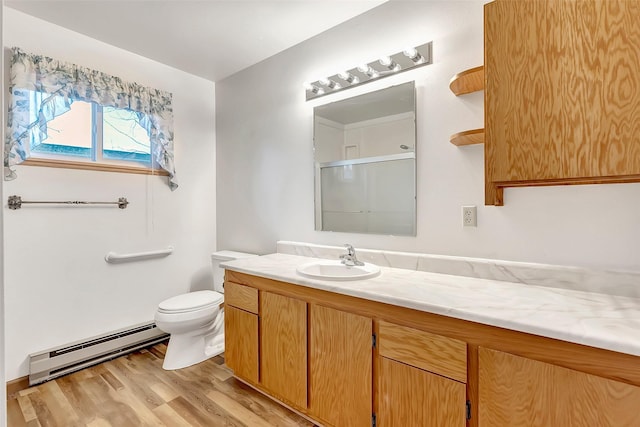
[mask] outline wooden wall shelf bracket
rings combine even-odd
[[[478,91],[483,90],[485,85],[484,70],[484,66],[472,68],[461,72],[457,74],[451,79],[449,87],[453,93],[457,96]]]
[[[476,144],[480,144],[484,143],[484,128],[479,129],[475,129],[461,132],[454,134],[450,137],[450,142],[457,146],[471,145]]]

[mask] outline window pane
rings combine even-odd
[[[138,124],[137,115],[135,112],[129,110],[110,107],[103,107],[103,158],[108,159],[133,161],[148,164],[150,163],[150,142],[149,137],[145,129]]]
[[[47,137],[41,144],[35,145],[32,144],[32,153],[36,154],[53,154],[87,158],[91,158],[92,134],[92,117],[91,104],[81,101],[76,101],[71,104],[71,109],[65,113],[55,118],[47,123]],[[35,116],[38,112],[33,112]]]

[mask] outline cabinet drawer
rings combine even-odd
[[[465,383],[467,379],[467,347],[465,342],[450,338],[383,321],[379,321],[378,349],[379,355]]]
[[[225,282],[224,286],[225,292],[225,304],[227,304],[242,309],[255,314],[258,314],[258,290],[250,287],[232,282]]]

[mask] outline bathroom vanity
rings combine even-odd
[[[545,427],[586,426],[639,426],[637,410],[640,402],[640,300],[634,298],[386,267],[377,278],[349,281],[330,281],[301,277],[295,268],[314,259],[279,253],[225,264],[226,362],[237,378],[321,425],[342,427],[389,426],[455,426],[508,427],[525,425]]]

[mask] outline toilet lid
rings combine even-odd
[[[219,304],[223,301],[223,295],[217,292],[207,290],[199,291],[187,293],[172,297],[160,303],[158,307],[161,312],[183,312],[192,311]]]

